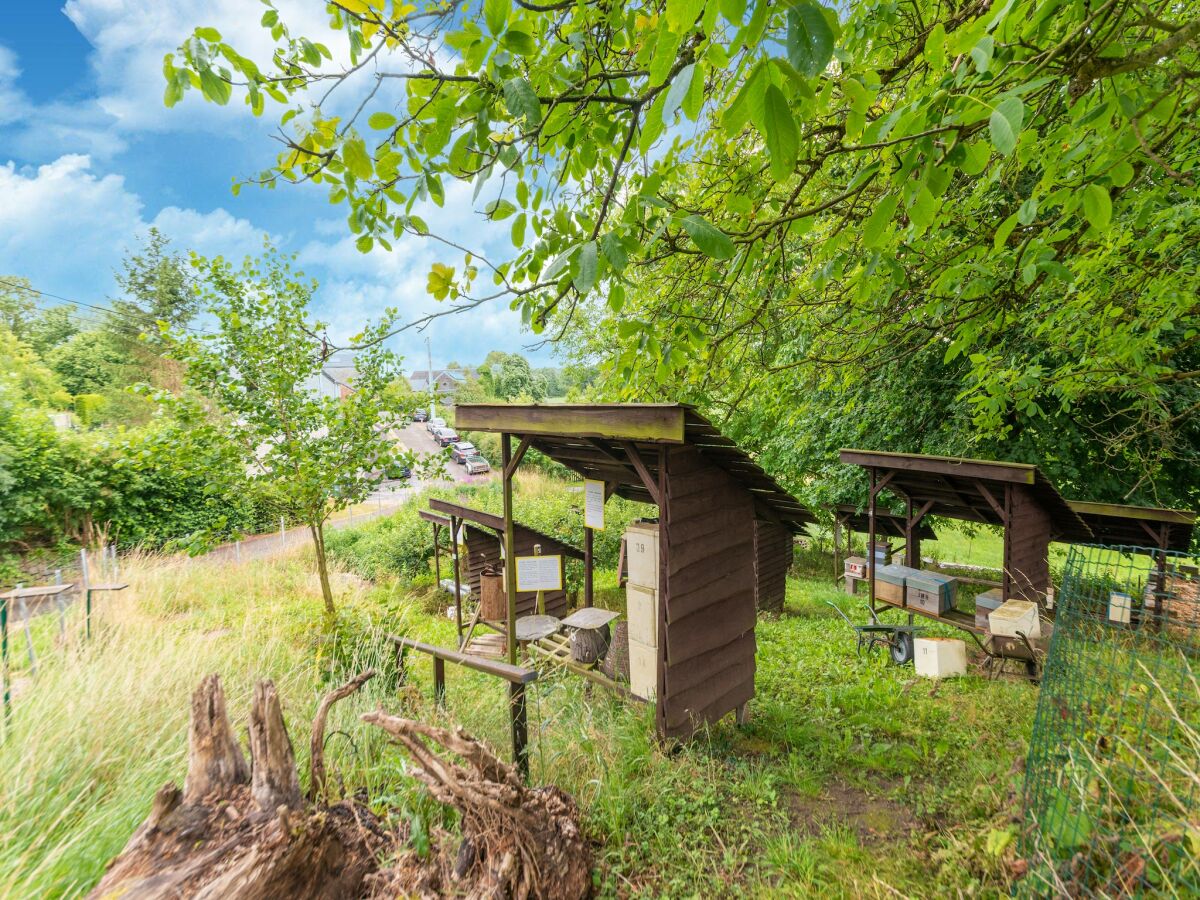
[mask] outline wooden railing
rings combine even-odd
[[[449,662],[505,680],[509,683],[509,714],[514,761],[525,780],[529,780],[528,731],[525,692],[526,685],[538,680],[538,671],[464,653],[455,649],[442,647],[395,635],[388,635],[388,639],[396,646],[398,670],[403,674],[406,653],[411,650],[429,655],[433,660],[434,694],[435,703],[440,707],[445,707],[446,689],[445,663]]]

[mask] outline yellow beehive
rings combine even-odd
[[[1040,622],[1037,604],[1029,601],[1010,599],[988,615],[989,631],[994,635],[1010,637],[1018,637],[1018,632],[1031,639],[1040,636]]]
[[[628,629],[630,639],[652,647],[658,647],[658,590],[629,583],[626,588]]]

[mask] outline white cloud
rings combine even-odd
[[[23,116],[28,102],[26,97],[16,84],[21,72],[16,53],[0,43],[0,125],[15,121]]]

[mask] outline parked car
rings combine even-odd
[[[384,472],[384,477],[389,480],[399,480],[406,481],[411,477],[412,471],[410,467],[406,465],[398,464],[387,468]]]
[[[437,430],[446,427],[446,423],[445,419],[438,417],[427,419],[427,429],[431,435],[435,434]]]
[[[440,447],[447,447],[454,443],[459,442],[459,435],[451,428],[446,427],[438,430],[434,436]]]
[[[415,422],[425,422],[428,420],[429,416],[427,411],[423,409],[419,409],[414,413],[413,420]]]
[[[466,458],[471,455],[478,455],[477,450],[472,443],[465,441],[459,441],[450,445],[451,451],[451,459],[458,464],[465,464]]]
[[[468,475],[486,473],[490,471],[490,466],[487,460],[481,455],[476,454],[467,457],[464,464]]]

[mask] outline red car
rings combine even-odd
[[[465,463],[468,456],[476,454],[478,451],[472,443],[465,441],[459,441],[450,445],[451,451],[451,459],[455,462],[461,465]]]

